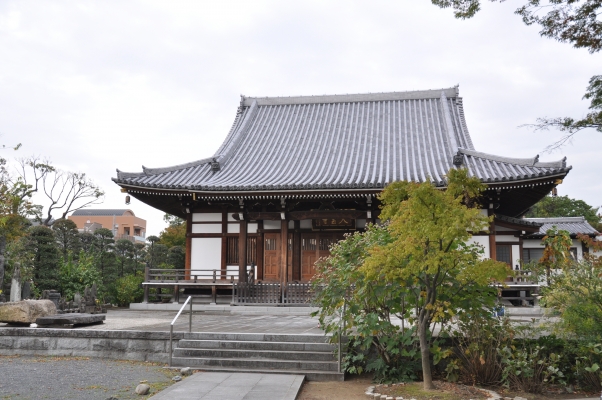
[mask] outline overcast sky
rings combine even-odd
[[[566,158],[573,169],[559,188],[559,194],[585,200],[592,205],[602,205],[599,164],[602,135],[592,130],[579,133],[572,144],[550,155],[541,151],[561,136],[555,131],[535,133],[518,125],[535,122],[537,117],[584,116],[589,102],[581,100],[590,77],[601,73],[602,57],[539,36],[537,26],[526,27],[513,11],[525,1],[508,0],[501,4],[485,2],[482,12],[469,21],[455,20],[451,11],[438,9],[427,0],[313,1],[102,1],[20,1],[0,0],[0,144],[24,144],[18,152],[3,150],[2,157],[38,155],[67,170],[85,172],[107,192],[103,208],[125,208],[124,195],[112,181],[116,168],[130,172],[141,171],[141,166],[164,167],[208,157],[218,148],[232,124],[242,94],[249,96],[282,96],[357,93],[445,88],[459,84],[469,130],[477,151],[512,157],[532,157],[539,153],[542,162]],[[133,199],[130,209],[147,221],[148,234],[158,234],[163,228],[162,213]]]

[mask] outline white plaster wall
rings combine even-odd
[[[539,248],[543,249],[542,243],[540,239],[524,239],[523,242],[523,248]]]
[[[221,222],[222,220],[222,214],[220,213],[193,213],[192,217],[192,221],[195,222]]]
[[[511,235],[497,235],[496,233],[496,242],[519,242],[519,238]]]
[[[300,223],[300,229],[312,229],[312,221],[311,219],[307,219],[305,220],[301,220]]]
[[[204,271],[221,270],[221,247],[222,238],[191,238],[191,272],[193,275],[195,271]]]
[[[264,220],[264,229],[278,229],[278,231],[281,227],[281,221],[273,220]]]
[[[220,224],[193,224],[192,227],[192,233],[222,233],[222,225]]]
[[[256,223],[248,223],[247,227],[247,231],[248,233],[253,234],[257,233],[258,228],[258,224]]]
[[[227,221],[231,222],[235,222],[236,221],[237,223],[237,220],[234,219],[232,215],[234,214],[232,213],[227,213]]]
[[[489,237],[490,236],[473,236],[467,240],[467,244],[471,244],[475,243],[481,245],[484,249],[483,259],[484,258],[490,258]]]
[[[520,246],[518,245],[513,245],[511,246],[512,258],[512,269],[516,269],[517,264],[518,265],[520,266],[520,261],[521,257],[520,250]]]
[[[235,224],[230,223],[228,224],[227,225],[227,233],[239,233],[240,231],[240,225],[239,223],[235,223]]]

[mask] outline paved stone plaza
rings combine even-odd
[[[194,311],[192,319],[192,332],[250,333],[318,334],[323,335],[324,331],[319,328],[318,319],[307,315],[288,315],[279,313],[265,314],[258,315],[253,313],[247,314],[216,313],[211,311]],[[165,331],[169,331],[170,325],[177,312],[172,311],[143,311],[124,309],[108,310],[104,324],[79,328],[75,329],[114,330]],[[189,317],[187,309],[179,317],[174,327],[174,331],[182,332],[188,331]]]

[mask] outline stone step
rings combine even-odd
[[[205,332],[194,332],[190,333],[184,333],[184,339],[193,340],[217,340],[240,341],[282,342],[320,343],[328,343],[329,337],[324,335],[308,334],[282,334],[260,333],[227,333]]]
[[[173,365],[188,367],[199,369],[206,369],[206,367],[217,367],[238,368],[250,372],[258,369],[275,370],[273,372],[287,370],[302,370],[338,372],[338,365],[336,361],[283,360],[279,359],[257,358],[230,358],[178,357],[173,357]]]
[[[336,346],[328,343],[287,342],[276,342],[236,340],[191,340],[183,339],[179,341],[178,346],[182,348],[215,349],[230,349],[253,350],[297,351],[322,352],[328,352],[332,353]]]
[[[344,373],[328,371],[297,370],[285,370],[263,369],[258,368],[253,370],[229,367],[204,366],[201,368],[193,367],[194,369],[198,369],[207,372],[233,372],[256,373],[279,374],[283,374],[304,375],[307,381],[344,381]]]
[[[293,361],[337,361],[331,351],[325,352],[295,351],[258,350],[224,349],[181,348],[177,347],[173,353],[175,357],[214,358],[232,359],[237,358],[244,358],[260,360],[269,359],[273,359]],[[178,346],[183,346],[181,342]]]

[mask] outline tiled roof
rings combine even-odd
[[[476,152],[466,126],[463,107],[457,87],[445,89],[421,91],[346,95],[260,98],[243,97],[232,128],[222,145],[212,158],[166,168],[144,168],[142,173],[128,173],[119,171],[115,181],[120,184],[140,187],[222,192],[327,189],[381,188],[396,180],[424,181],[430,179],[440,186],[445,186],[444,176],[454,165],[454,155],[474,175],[486,182],[510,182],[550,176],[563,176],[571,169],[565,165],[564,160],[552,163],[540,163],[537,157],[528,159],[513,159]]]
[[[134,215],[133,211],[126,209],[81,209],[73,212],[71,216],[123,216],[126,212],[130,212]]]
[[[566,230],[573,236],[580,234],[595,236],[599,234],[587,221],[584,217],[570,217],[548,218],[526,218],[523,220],[543,224],[540,228],[538,233],[534,233],[529,237],[541,237],[545,236],[547,231],[555,227],[559,230]]]

